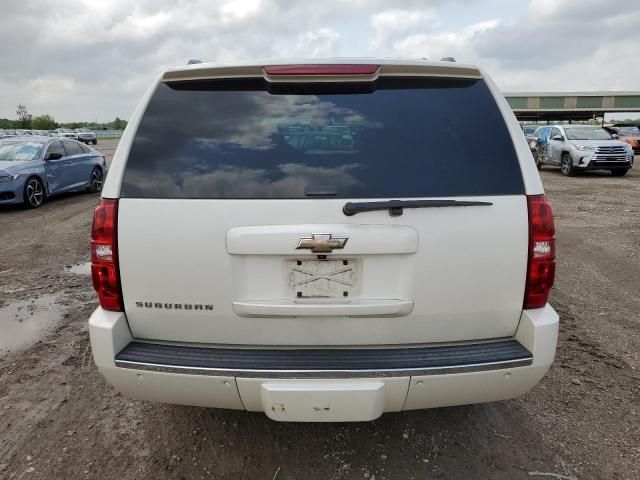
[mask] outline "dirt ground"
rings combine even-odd
[[[640,470],[640,165],[625,178],[613,178],[605,173],[566,178],[550,167],[541,173],[555,211],[558,240],[558,275],[551,301],[561,316],[561,337],[554,366],[539,386],[522,398],[505,402],[385,415],[375,422],[358,424],[289,424],[273,422],[262,414],[154,404],[127,399],[114,392],[98,374],[92,362],[86,321],[96,304],[83,263],[88,261],[88,242],[95,195],[82,193],[54,199],[36,211],[0,208],[0,479],[70,479],[207,478],[226,479],[513,479],[526,478],[639,479]],[[111,157],[116,141],[101,141],[97,147]]]

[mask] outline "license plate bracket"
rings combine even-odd
[[[348,298],[352,296],[357,286],[359,267],[359,261],[352,259],[296,259],[287,261],[288,282],[295,298]]]

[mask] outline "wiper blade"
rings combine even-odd
[[[389,210],[390,216],[402,216],[404,208],[431,208],[454,207],[485,206],[492,206],[493,202],[473,201],[447,200],[429,199],[427,200],[396,200],[382,201],[360,202],[347,202],[343,208],[343,213],[348,216],[351,216],[361,212],[383,210]]]

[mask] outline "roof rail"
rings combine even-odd
[[[454,62],[456,62],[455,58],[453,57],[447,56],[448,57],[443,57],[439,60],[441,61]]]

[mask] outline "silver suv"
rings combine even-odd
[[[538,128],[534,135],[537,139],[536,150],[536,162],[539,169],[544,164],[560,166],[562,175],[571,176],[578,171],[603,169],[610,170],[613,176],[624,176],[633,165],[633,149],[626,143],[614,139],[609,132],[599,126],[575,125],[553,125]]]

